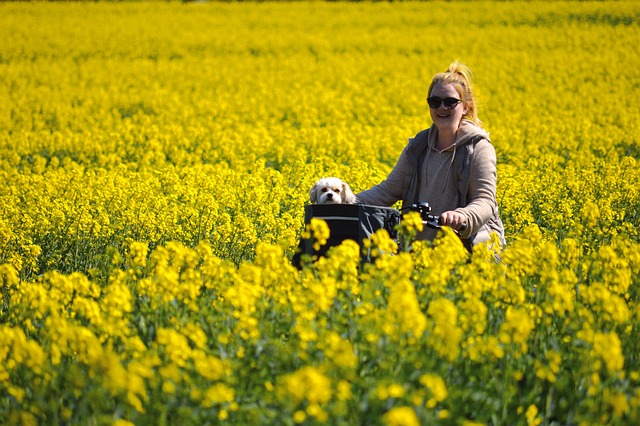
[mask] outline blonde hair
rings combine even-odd
[[[454,86],[459,95],[462,102],[467,108],[467,113],[463,116],[482,128],[483,122],[478,118],[477,103],[472,88],[473,74],[468,66],[456,60],[449,65],[448,69],[444,72],[439,73],[434,76],[428,91],[428,96],[431,96],[432,90],[436,83],[450,84]]]

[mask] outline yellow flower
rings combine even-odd
[[[593,338],[593,346],[591,350],[592,357],[601,360],[605,365],[608,372],[613,373],[621,372],[624,366],[624,357],[622,350],[621,342],[618,336],[615,332],[607,333],[596,332]]]
[[[370,242],[369,246],[371,249],[371,256],[376,257],[380,256],[384,254],[395,254],[398,250],[398,246],[397,242],[392,239],[387,231],[383,229],[378,229],[370,238]]]
[[[132,242],[129,247],[129,256],[132,266],[145,267],[147,263],[148,248],[148,244],[141,242]]]
[[[469,298],[459,303],[460,312],[459,313],[459,319],[461,328],[466,332],[470,332],[479,335],[483,334],[487,326],[487,314],[488,310],[486,305],[478,298]]]
[[[353,351],[353,347],[348,341],[341,338],[340,335],[334,332],[328,332],[323,338],[319,345],[324,350],[327,360],[339,367],[355,368],[357,366],[358,360]]]
[[[347,381],[346,380],[342,380],[338,383],[337,388],[336,395],[339,400],[344,401],[350,399],[352,396],[351,388],[351,384]]]
[[[305,421],[307,417],[305,412],[301,410],[299,410],[295,412],[293,416],[293,419],[296,424],[300,424],[304,422]]]
[[[306,226],[306,230],[302,234],[302,238],[307,239],[313,238],[313,246],[314,250],[320,250],[321,246],[325,245],[330,235],[330,229],[328,225],[324,220],[317,218],[311,218],[310,223]]]
[[[7,393],[17,400],[19,403],[23,403],[26,393],[27,392],[23,389],[12,385],[8,385],[7,388]]]
[[[196,348],[205,349],[207,345],[207,336],[204,331],[199,325],[192,323],[186,323],[182,331],[184,335],[188,337],[190,341],[194,344]]]
[[[405,390],[403,386],[398,384],[390,384],[387,388],[387,393],[390,398],[400,398],[405,395]]]
[[[218,380],[222,378],[225,373],[225,366],[223,362],[216,357],[212,356],[208,356],[201,352],[196,352],[193,357],[194,361],[195,370],[203,377],[210,380]]]
[[[316,418],[319,422],[323,423],[327,421],[328,419],[328,414],[320,405],[316,403],[313,403],[308,406],[306,410],[307,414],[311,416]]]
[[[164,347],[164,351],[173,364],[177,367],[185,367],[192,354],[192,351],[185,336],[178,332],[171,329],[162,328],[157,330],[157,336],[156,343]]]
[[[535,373],[537,377],[548,381],[552,383],[555,382],[558,372],[560,371],[561,355],[560,353],[552,350],[548,350],[545,354],[546,361],[535,360]]]
[[[523,354],[527,352],[528,348],[527,342],[531,332],[534,329],[535,325],[532,319],[524,310],[510,307],[509,308],[506,313],[504,322],[500,325],[499,339],[504,344],[512,344],[518,346],[518,350],[515,354]]]
[[[222,383],[217,383],[205,390],[202,399],[201,403],[203,407],[208,408],[213,406],[219,404],[227,402],[232,402],[235,397],[235,391],[228,386]]]
[[[543,419],[538,416],[538,409],[536,405],[532,404],[527,409],[525,414],[528,426],[538,426],[541,422],[542,424],[542,420]]]
[[[476,421],[467,420],[463,420],[461,426],[485,426],[485,423],[476,422]]]
[[[297,404],[305,400],[312,404],[318,404],[327,403],[331,398],[333,394],[330,379],[323,374],[319,369],[311,366],[306,366],[293,373],[286,375],[281,378],[281,385],[279,391],[282,394],[290,395]]]
[[[166,394],[172,395],[173,394],[176,392],[176,386],[174,382],[170,381],[164,381],[162,385],[162,391]]]
[[[430,316],[432,327],[432,333],[428,338],[429,344],[437,351],[439,355],[453,362],[459,355],[461,347],[462,331],[458,326],[458,310],[455,304],[448,299],[440,298],[431,302],[427,312]]]
[[[404,226],[407,230],[415,232],[420,232],[424,229],[424,225],[421,217],[419,213],[414,211],[411,211],[403,216],[401,226]]]
[[[600,215],[598,204],[591,201],[587,201],[583,206],[581,210],[581,214],[583,222],[586,227],[594,227],[598,222]]]
[[[415,289],[412,283],[408,280],[397,280],[391,287],[387,308],[384,315],[383,329],[393,340],[397,340],[402,336],[408,336],[411,342],[421,338],[427,326],[427,319],[420,309]]]
[[[8,424],[12,425],[31,426],[36,426],[39,424],[38,420],[36,416],[30,412],[26,411],[17,411],[19,412],[14,412],[9,415]]]
[[[626,302],[623,298],[611,291],[603,283],[594,283],[585,289],[585,299],[593,306],[592,310],[602,313],[603,319],[620,324],[626,323],[629,319],[631,314],[630,313]]]
[[[430,396],[425,404],[429,408],[434,408],[438,402],[444,401],[448,397],[448,392],[444,380],[440,377],[436,375],[429,374],[425,374],[420,377],[420,383],[424,386],[430,390]]]
[[[419,426],[420,422],[418,417],[414,410],[410,407],[396,407],[393,408],[383,415],[383,420],[387,426]]]
[[[18,367],[18,365],[23,365],[30,369],[37,374],[41,374],[46,362],[46,353],[36,341],[32,340],[28,340],[26,335],[21,329],[7,326],[0,326],[0,361],[4,361],[6,367],[11,370]]]
[[[604,392],[603,398],[605,402],[611,409],[615,418],[620,419],[628,412],[630,407],[628,402],[627,397],[624,392],[614,391],[616,390],[605,389]]]

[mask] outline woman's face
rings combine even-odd
[[[456,132],[464,115],[468,112],[466,105],[461,101],[451,108],[445,106],[446,102],[441,101],[436,109],[430,106],[430,114],[433,122],[441,132],[447,131],[452,132]],[[448,98],[452,98],[460,100],[460,96],[453,84],[437,82],[433,87],[429,99],[444,100]]]

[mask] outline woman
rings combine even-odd
[[[427,100],[433,125],[409,140],[396,165],[384,181],[370,189],[357,194],[358,202],[371,205],[390,206],[401,199],[403,212],[419,202],[428,202],[433,213],[441,217],[441,223],[456,230],[469,250],[478,243],[489,240],[494,231],[504,245],[504,229],[498,213],[496,197],[496,155],[487,133],[478,117],[476,103],[471,86],[472,74],[467,66],[456,61],[449,66],[446,72],[435,75],[429,88]],[[417,238],[432,240],[436,237],[437,230],[426,228]]]

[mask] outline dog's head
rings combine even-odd
[[[312,203],[323,204],[352,204],[357,202],[356,198],[348,184],[337,178],[332,177],[328,178],[323,178],[317,181],[310,190],[310,200]]]

